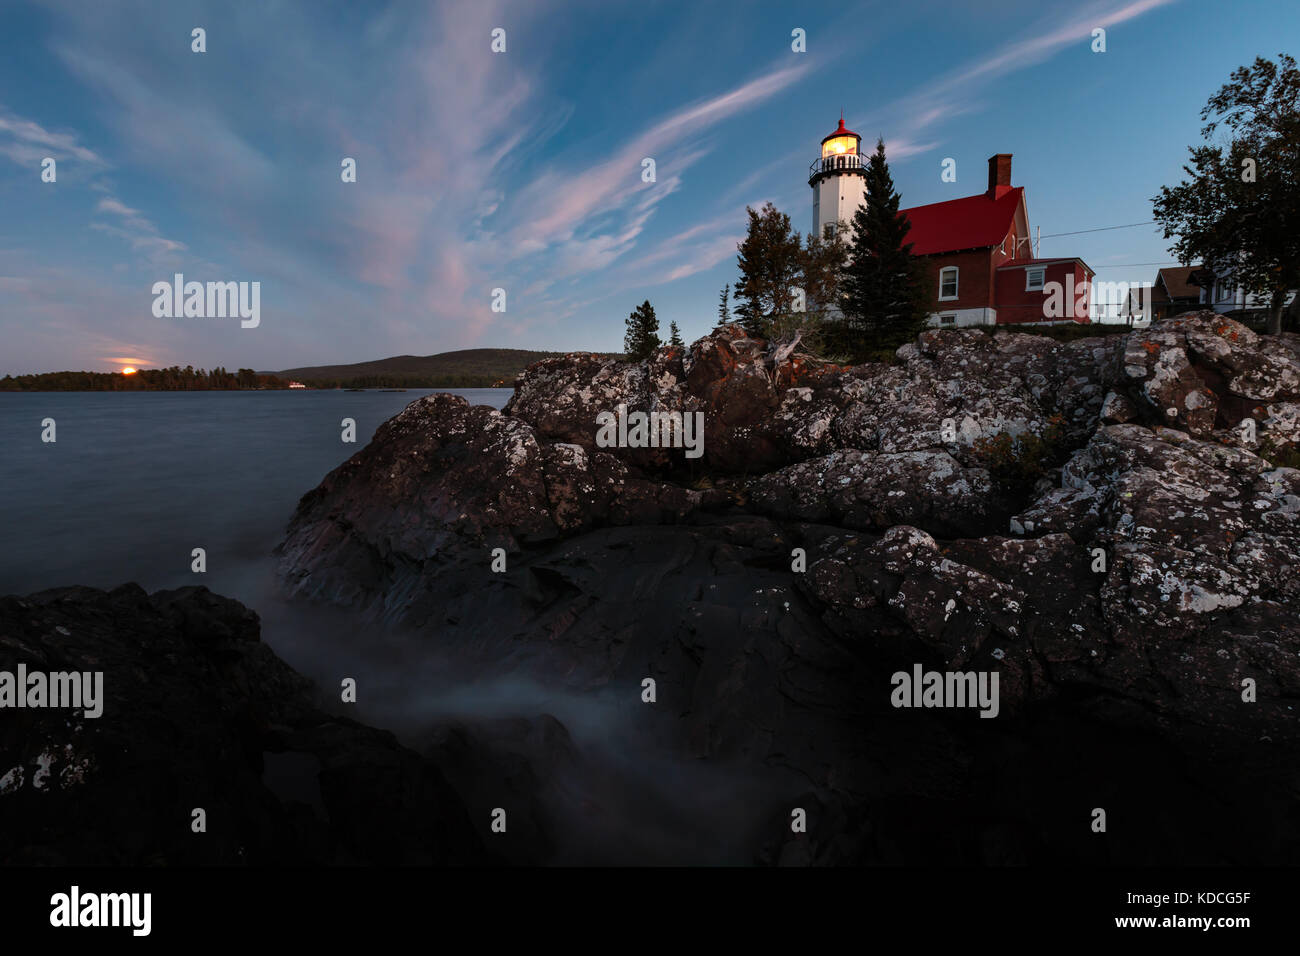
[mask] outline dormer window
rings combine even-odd
[[[1026,291],[1041,291],[1044,285],[1045,273],[1045,268],[1031,268],[1026,270]]]
[[[952,300],[958,298],[958,267],[945,267],[940,270],[939,277],[939,301]]]

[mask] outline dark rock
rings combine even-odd
[[[0,863],[66,865],[251,864],[473,864],[491,861],[462,804],[432,761],[399,745],[391,734],[318,709],[310,684],[260,642],[258,617],[244,606],[199,587],[148,594],[133,584],[108,592],[87,588],[62,588],[28,596],[0,598],[0,670],[103,671],[103,713],[95,719],[70,709],[7,709],[0,713]],[[206,810],[206,833],[191,832],[192,810]]]
[[[918,524],[950,536],[976,534],[987,525],[993,490],[987,470],[963,467],[946,451],[916,451],[896,453],[878,453],[849,450],[778,469],[750,482],[751,503],[756,511],[784,518],[837,524],[856,529],[883,529],[902,524]]]
[[[574,355],[531,366],[503,415],[443,396],[417,401],[301,502],[280,553],[288,590],[405,624],[476,672],[516,671],[581,695],[617,688],[630,695],[651,675],[673,715],[653,741],[681,759],[775,774],[748,802],[747,858],[778,864],[914,860],[908,845],[953,862],[1295,860],[1300,847],[1294,822],[1276,840],[1253,822],[1261,809],[1282,806],[1297,783],[1300,629],[1295,613],[1300,559],[1300,473],[1259,457],[1296,443],[1300,382],[1296,341],[1256,336],[1232,320],[1200,312],[1130,332],[1067,343],[1011,332],[929,331],[898,351],[900,364],[841,368],[800,359],[770,367],[770,346],[731,327],[637,365]],[[890,706],[890,674],[913,666],[998,673],[1002,710],[997,719]],[[704,458],[689,463],[678,449],[597,449],[595,415],[617,407],[704,413]],[[1028,808],[1067,799],[1074,802],[1152,800],[1150,836],[1106,852]],[[564,844],[551,814],[535,813],[519,858],[538,861]],[[1241,818],[1192,847],[1160,813],[1187,827],[1228,807]],[[989,448],[1037,448],[1051,459],[1022,462],[1019,484],[1001,478]],[[789,812],[802,799],[816,821],[802,841],[788,833]],[[1254,796],[1231,795],[1215,780],[1249,777]],[[511,554],[505,574],[488,571],[491,547]],[[538,775],[527,788],[545,803],[550,785]],[[806,553],[807,571],[792,571],[797,547]],[[1245,416],[1257,423],[1254,443],[1239,426]],[[1187,781],[1180,797],[1166,783]]]

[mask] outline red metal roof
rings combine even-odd
[[[840,136],[851,136],[858,137],[858,135],[852,131],[845,128],[842,116],[839,121],[838,129],[822,139],[822,144],[833,138]]]
[[[922,255],[999,245],[1010,230],[1023,195],[1023,187],[997,187],[994,199],[987,193],[901,210],[900,215],[906,215],[912,226],[904,241],[913,243],[913,254]]]

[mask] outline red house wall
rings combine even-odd
[[[992,307],[992,258],[988,249],[926,256],[926,274],[930,299],[930,312],[939,312],[950,310]],[[955,266],[959,269],[958,280],[958,299],[939,301],[939,276],[941,268]]]
[[[995,284],[998,275],[997,268],[1014,260],[1016,228],[1013,224],[1001,245],[983,249],[926,256],[925,275],[930,298],[930,312],[935,313],[963,309],[996,308]],[[955,265],[959,270],[958,296],[956,300],[939,301],[939,270]]]
[[[1089,322],[1089,310],[1091,287],[1087,272],[1079,262],[1069,261],[1045,265],[1044,290],[1025,291],[1026,270],[1022,268],[1001,269],[997,274],[995,291],[998,324],[1073,320],[1085,324]],[[1053,318],[1046,314],[1046,304],[1049,293],[1047,286],[1051,283],[1059,283],[1061,288],[1063,314]],[[1081,288],[1086,290],[1082,300],[1082,311],[1080,315],[1070,315]],[[1069,276],[1073,277],[1073,288],[1066,285]],[[1074,299],[1065,299],[1066,293],[1072,291]]]

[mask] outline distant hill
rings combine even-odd
[[[565,353],[509,349],[469,349],[424,356],[405,355],[354,364],[295,368],[269,373],[283,379],[289,379],[318,386],[373,387],[490,387],[500,384],[509,387],[517,374],[530,364]]]

